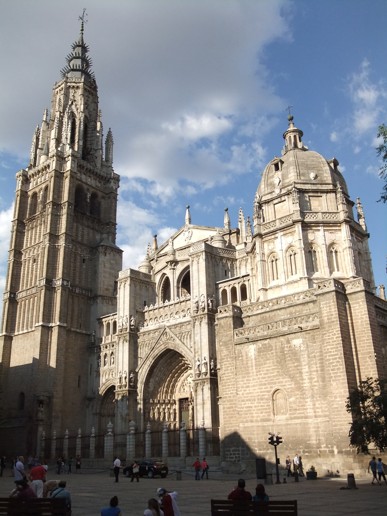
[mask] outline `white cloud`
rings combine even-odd
[[[172,123],[167,122],[163,124],[163,127],[179,138],[191,140],[198,140],[204,138],[216,137],[221,134],[231,129],[232,125],[230,119],[221,116],[217,116],[213,113],[204,113],[198,116],[192,115],[186,115],[176,122]]]

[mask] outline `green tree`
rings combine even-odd
[[[387,447],[387,380],[374,379],[370,377],[361,382],[358,387],[351,392],[347,399],[346,406],[347,411],[352,414],[352,421],[349,432],[350,441],[350,445],[357,448],[357,452],[369,453],[369,445],[371,444],[382,453]]]
[[[383,139],[382,143],[376,148],[378,156],[382,157],[383,164],[379,170],[379,175],[384,182],[380,199],[384,202],[387,202],[387,127],[385,124],[379,125],[377,137]]]

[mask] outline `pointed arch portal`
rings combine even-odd
[[[151,367],[145,380],[143,394],[145,423],[150,422],[155,426],[161,428],[165,421],[171,429],[178,429],[184,420],[187,428],[192,428],[194,419],[193,408],[193,375],[190,363],[179,353],[173,350],[168,349],[161,354],[157,360]]]

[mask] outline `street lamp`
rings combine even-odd
[[[276,434],[269,432],[268,443],[273,446],[274,446],[275,454],[276,475],[277,478],[276,483],[279,484],[281,483],[279,477],[279,469],[278,464],[279,466],[279,460],[277,454],[277,446],[281,444],[282,444],[283,440],[281,436],[278,434]]]

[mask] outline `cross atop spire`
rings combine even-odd
[[[91,71],[92,61],[90,57],[88,56],[89,48],[84,41],[84,26],[87,21],[87,14],[86,9],[83,9],[82,15],[78,17],[81,22],[81,26],[79,39],[72,44],[72,51],[66,58],[67,64],[61,71],[63,78],[67,76],[70,77],[79,77],[85,76],[95,81],[94,73]]]

